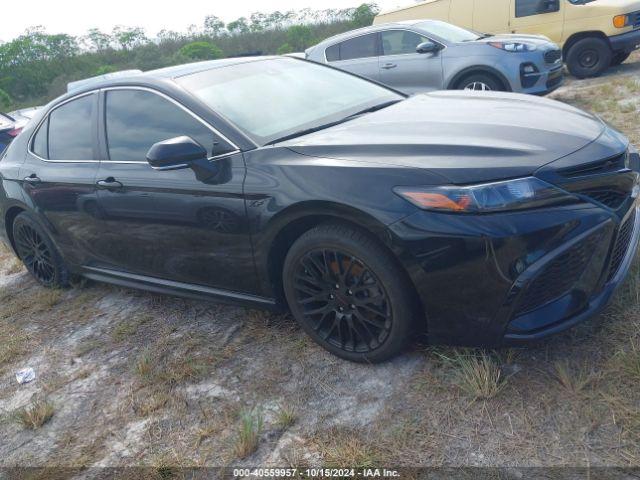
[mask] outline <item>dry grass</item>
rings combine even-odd
[[[16,419],[24,428],[34,430],[38,429],[48,422],[54,416],[54,406],[46,400],[36,400],[30,405],[19,410],[15,413]]]
[[[601,373],[596,373],[587,364],[571,366],[567,360],[555,362],[554,369],[554,377],[567,392],[572,395],[578,395],[586,390],[588,386],[593,385],[598,379]]]
[[[235,439],[233,450],[236,457],[240,459],[246,458],[257,450],[259,445],[260,436],[262,432],[264,420],[261,412],[253,410],[245,410],[240,413],[240,423],[239,430]]]
[[[375,447],[376,441],[365,440],[366,435],[361,435],[360,432],[355,432],[334,428],[326,432],[325,438],[320,441],[319,448],[322,458],[324,466],[328,468],[342,468],[346,467],[357,468],[373,468],[378,467],[383,463],[383,459]]]
[[[29,349],[30,335],[22,329],[16,326],[11,324],[7,321],[0,321],[0,366],[16,361],[20,357],[27,353]]]
[[[437,354],[453,369],[453,381],[459,388],[474,400],[487,400],[496,396],[504,387],[506,383],[500,366],[494,356],[482,351],[478,351],[462,349],[456,349],[449,355],[442,353]]]
[[[285,430],[294,425],[297,419],[297,414],[295,409],[290,405],[284,404],[279,407],[277,414],[276,422],[277,427],[283,430]]]

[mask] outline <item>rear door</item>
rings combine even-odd
[[[99,214],[102,220],[98,267],[162,279],[244,292],[254,292],[256,283],[252,249],[246,217],[243,187],[245,168],[243,156],[237,147],[212,127],[172,99],[156,91],[132,87],[106,90],[101,94],[101,130],[104,134],[104,144],[98,176]],[[183,135],[191,137],[206,148],[210,159],[191,164],[190,168],[163,170],[153,169],[146,160],[146,153],[154,143]]]
[[[425,91],[443,89],[442,57],[440,52],[421,54],[417,53],[416,49],[418,45],[431,39],[412,31],[401,29],[395,29],[380,32],[382,53],[379,58],[380,78],[381,82],[409,94],[413,94]]]
[[[89,93],[66,102],[56,107],[43,119],[31,141],[26,159],[20,170],[20,175],[25,199],[48,226],[67,259],[74,264],[86,264],[94,257],[97,231],[96,219],[94,214],[97,203],[95,180],[98,168],[97,151],[97,117],[98,93]]]
[[[373,33],[358,36],[329,47],[325,51],[326,61],[333,66],[377,81],[380,80],[378,61],[379,51],[379,37],[378,33]]]
[[[545,35],[555,42],[560,43],[562,39],[565,9],[563,7],[564,0],[512,0],[512,10],[511,33]]]

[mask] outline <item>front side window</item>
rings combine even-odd
[[[547,13],[558,12],[560,8],[559,0],[516,0],[515,5],[516,12],[515,13],[516,17],[523,17]]]
[[[151,91],[133,90],[115,90],[106,92],[106,131],[109,159],[113,161],[145,161],[147,152],[155,143],[185,135],[200,143],[207,151],[209,157],[232,151],[234,148],[223,141],[209,128],[172,102]]]
[[[429,40],[428,39],[416,33],[404,30],[393,30],[389,31],[381,32],[383,55],[415,54],[418,46],[419,45]]]
[[[350,74],[315,63],[286,58],[250,61],[179,77],[176,81],[213,110],[224,117],[261,146],[305,130],[322,128],[332,123],[338,122],[366,109],[402,100],[404,97],[386,88]]]
[[[95,101],[95,93],[71,101],[53,110],[49,116],[48,124],[48,157],[42,157],[52,160],[90,160],[94,159],[93,147],[94,143],[93,128]],[[44,140],[39,139],[41,146]]]

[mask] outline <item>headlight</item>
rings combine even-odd
[[[630,144],[627,154],[625,163],[625,167],[637,172],[640,172],[640,153],[634,146]]]
[[[409,187],[397,187],[393,189],[396,193],[421,209],[453,213],[486,213],[526,209],[552,205],[571,203],[578,201],[577,197],[534,177],[524,178],[492,183],[467,186]]]
[[[533,44],[520,42],[489,42],[490,46],[511,52],[528,52],[535,51],[537,47]]]

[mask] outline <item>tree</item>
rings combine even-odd
[[[373,3],[365,3],[354,9],[351,15],[351,20],[355,27],[362,27],[369,26],[372,24],[375,17],[379,12],[379,8],[377,4]]]
[[[112,40],[111,36],[103,32],[96,28],[93,28],[88,31],[87,35],[83,39],[84,43],[89,45],[92,50],[100,52],[106,50],[111,47]]]
[[[246,17],[242,17],[230,23],[226,26],[230,33],[235,34],[244,34],[249,33],[250,29]]]
[[[143,29],[139,27],[132,27],[116,26],[113,30],[112,34],[115,41],[119,44],[122,49],[126,51],[138,46],[142,45],[148,41]]]
[[[303,51],[314,44],[313,31],[308,25],[293,25],[287,31],[287,45],[294,51]]]
[[[183,46],[179,51],[179,54],[191,60],[211,60],[221,58],[223,57],[223,52],[215,45],[209,42],[203,41],[193,42]]]
[[[219,17],[212,15],[208,15],[210,16],[205,17],[204,24],[204,32],[208,35],[216,37],[222,35],[225,29],[225,24]]]
[[[279,55],[283,55],[294,52],[294,50],[289,43],[285,43],[278,48],[277,53]]]
[[[157,38],[160,43],[171,42],[176,42],[182,40],[184,37],[184,35],[178,32],[172,30],[168,30],[164,29],[157,33]]]

